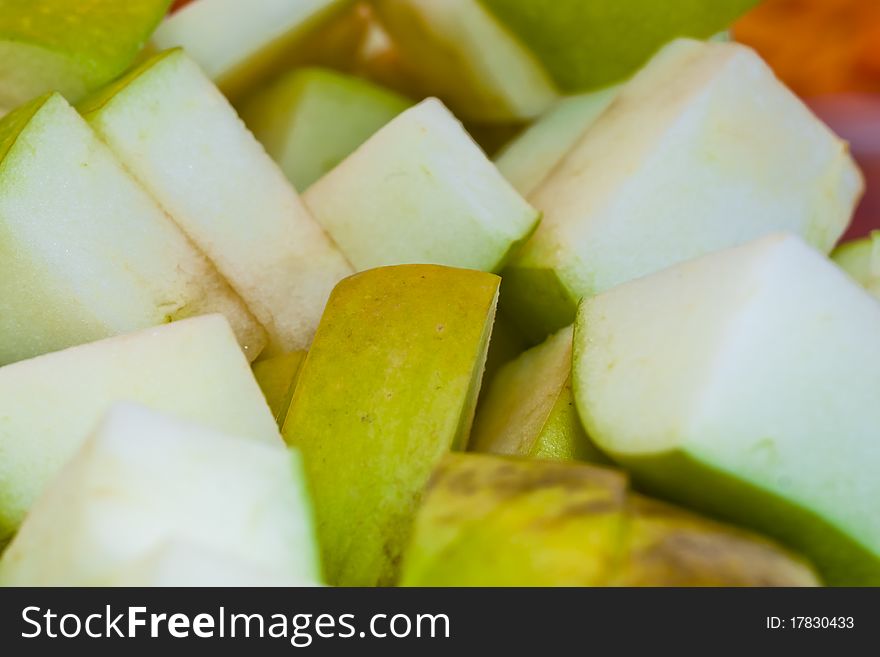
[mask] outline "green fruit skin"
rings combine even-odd
[[[502,272],[504,283],[504,294],[501,299],[500,308],[526,337],[531,345],[538,344],[551,334],[573,323],[575,318],[580,297],[567,287],[555,269],[524,267],[517,264],[505,268]]]
[[[284,422],[298,379],[298,375],[307,352],[303,351],[298,351],[257,361],[252,367],[254,375],[279,426]]]
[[[0,20],[0,104],[15,106],[37,95],[51,91],[60,91],[72,102],[77,102],[84,94],[105,84],[122,73],[135,59],[170,6],[172,0],[94,0],[75,2],[68,0],[4,0]]]
[[[277,162],[297,190],[304,190],[348,156],[385,124],[412,105],[409,99],[358,78],[326,69],[310,68],[293,70],[243,105],[241,113],[243,119]]]
[[[282,432],[287,442],[301,450],[311,487],[328,583],[339,585],[390,585],[396,581],[402,550],[409,536],[411,522],[423,488],[438,460],[449,450],[463,448],[469,435],[491,330],[500,279],[493,274],[431,265],[405,265],[373,269],[343,280],[333,292],[302,370]]]
[[[642,66],[658,50],[675,37],[709,38],[728,27],[735,19],[756,4],[758,0],[592,0],[555,0],[550,7],[545,0],[477,0],[487,9],[534,53],[562,89],[571,93],[600,88],[622,80]]]

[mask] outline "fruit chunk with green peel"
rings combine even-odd
[[[31,101],[0,121],[0,365],[122,333],[204,313],[221,312],[230,320],[249,358],[255,359],[265,343],[264,331],[217,271],[127,172],[70,105],[57,93]]]
[[[767,533],[810,556],[830,584],[880,584],[880,519],[876,514],[878,453],[876,429],[880,412],[880,304],[823,256],[795,236],[776,235],[685,263],[618,287],[582,303],[575,328],[573,374],[575,400],[587,432],[604,452],[625,466],[647,490]]]
[[[312,37],[342,15],[353,4],[352,0],[252,0],[248,2],[237,0],[197,0],[177,11],[162,22],[153,36],[152,43],[159,51],[181,46],[203,67],[207,75],[231,98],[241,97],[277,72],[289,67],[313,49]]]
[[[94,129],[165,210],[216,265],[268,332],[271,353],[283,353],[308,347],[331,288],[351,271],[349,264],[310,215],[284,175],[242,123],[222,94],[182,50],[172,50],[154,57],[111,86],[81,104],[80,109]]]
[[[0,540],[12,534],[39,493],[80,445],[109,407],[117,401],[129,400],[223,432],[271,443],[280,442],[278,428],[225,319],[217,314],[186,320],[61,351],[0,368],[0,454]]]
[[[257,361],[253,366],[253,373],[264,395],[272,413],[279,425],[284,421],[293,395],[301,366],[306,356],[306,351],[299,351]]]
[[[846,272],[875,296],[880,298],[880,231],[875,231],[868,237],[851,241],[840,246],[833,252],[833,260]]]
[[[845,229],[863,189],[863,179],[844,142],[828,130],[776,77],[755,53],[742,45],[681,40],[669,45],[624,87],[613,103],[530,199],[545,215],[535,235],[513,260],[505,276],[505,310],[536,337],[571,323],[578,300],[680,262],[779,231],[796,233],[824,252],[829,252]]]
[[[290,587],[315,586],[319,581],[304,581],[287,573],[265,567],[235,556],[180,539],[173,539],[166,542],[129,567],[118,570],[103,584],[116,587]]]
[[[397,116],[338,166],[308,189],[303,198],[318,222],[322,224],[358,270],[396,264],[427,263],[496,272],[537,225],[541,215],[520,196],[491,163],[451,113],[437,99],[429,99]]]
[[[490,384],[488,392],[477,412],[469,448],[473,451],[535,458],[600,462],[607,461],[584,432],[575,408],[571,388],[572,326],[562,330],[542,344],[527,351],[511,362],[502,367]]]
[[[315,503],[317,527],[328,582],[335,585],[390,585],[396,580],[399,560],[421,492],[436,463],[446,452],[466,446],[480,384],[499,286],[499,277],[481,272],[428,265],[407,265],[374,269],[343,280],[334,291],[302,370],[282,432],[287,442],[301,450]]]
[[[320,581],[320,569],[310,504],[299,455],[278,441],[265,442],[234,436],[160,414],[134,404],[114,406],[92,435],[40,496],[0,561],[0,583],[9,586],[82,586],[108,584],[170,541],[178,540],[198,545],[290,580]]]
[[[469,121],[506,123],[532,119],[544,112],[558,97],[557,87],[539,61],[499,23],[489,11],[475,0],[373,0],[373,6],[401,55],[400,62],[407,69],[423,95],[433,95],[442,98],[458,116]]]
[[[405,554],[401,584],[405,586],[547,586],[724,585],[729,586],[814,585],[818,582],[807,564],[764,539],[628,493],[627,477],[617,471],[580,464],[472,454],[450,454],[436,468],[416,519],[412,539]]]
[[[279,165],[296,189],[304,190],[336,166],[378,130],[412,104],[409,99],[356,77],[321,68],[295,69],[254,96],[243,105],[241,112],[244,121]]]
[[[530,126],[502,149],[494,159],[496,165],[503,174],[523,196],[527,197],[535,191],[574,146],[580,138],[608,107],[617,95],[619,87],[615,87],[564,98],[559,101]]]
[[[0,105],[16,107],[44,93],[58,90],[74,103],[87,93],[105,84],[121,74],[129,67],[171,4],[171,0],[94,0],[74,5],[68,0],[4,0],[0,14]]]

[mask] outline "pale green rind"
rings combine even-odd
[[[396,579],[401,551],[409,535],[411,520],[423,487],[438,460],[452,448],[464,446],[473,413],[494,314],[499,279],[491,274],[426,265],[379,268],[343,280],[332,294],[314,342],[305,361],[283,429],[284,438],[302,452],[315,503],[318,530],[328,582],[337,585],[391,585]]]
[[[358,270],[389,265],[427,263],[487,271],[497,271],[535,229],[541,214],[524,200],[490,162],[452,114],[437,99],[429,99],[397,116],[339,165],[309,188],[303,197],[308,207]]]
[[[299,372],[306,355],[304,350],[270,358],[260,360],[253,364],[253,373],[279,426],[284,422],[295,388]]]
[[[509,264],[502,272],[504,283],[504,293],[501,298],[500,306],[505,315],[510,317],[514,325],[526,336],[532,345],[539,344],[549,335],[571,324],[575,316],[579,299],[566,285],[555,268],[549,267],[526,267],[514,259],[514,264]]]
[[[842,244],[831,254],[834,262],[876,297],[880,298],[880,231],[873,231],[870,236]]]
[[[570,92],[599,88],[620,81],[639,68],[662,46],[676,37],[709,38],[728,27],[734,20],[758,2],[758,0],[618,0],[555,0],[549,4],[544,0],[475,0],[485,7],[531,51],[562,88]]]
[[[84,94],[108,82],[124,71],[133,61],[171,4],[171,0],[93,0],[72,3],[67,0],[4,0],[0,16],[0,104],[15,106],[47,91],[60,91],[74,103]]]
[[[379,129],[413,104],[409,99],[361,79],[327,69],[310,68],[294,70],[248,100],[241,109],[241,117],[280,166],[296,189],[303,190],[337,165]]]
[[[619,90],[617,86],[599,91],[565,98],[559,101],[512,141],[507,144],[494,158],[496,166],[522,195],[527,198],[541,184],[577,141],[613,101]]]

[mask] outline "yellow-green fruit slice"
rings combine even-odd
[[[402,549],[410,533],[411,520],[425,484],[438,460],[451,449],[463,448],[467,441],[491,330],[500,279],[492,274],[430,265],[411,265],[374,269],[343,280],[333,292],[302,370],[282,432],[287,441],[301,450],[315,500],[318,530],[328,582],[339,585],[392,584],[396,579]]]
[[[272,413],[279,425],[284,421],[293,395],[301,365],[306,355],[306,351],[298,351],[258,361],[253,366],[254,375],[266,399]]]

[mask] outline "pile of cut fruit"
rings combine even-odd
[[[863,190],[863,178],[842,142],[782,85],[759,57],[724,32],[755,0],[193,0],[169,10],[170,0],[0,0],[0,232],[0,585],[535,586],[880,585],[880,234],[839,246]]]

